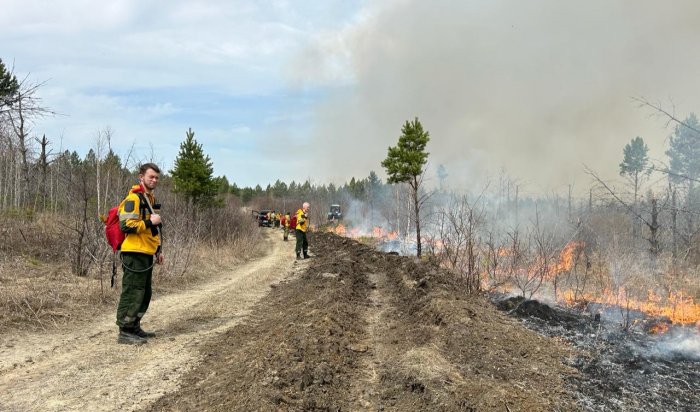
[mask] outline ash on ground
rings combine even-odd
[[[582,409],[594,411],[700,411],[700,335],[696,329],[673,326],[663,334],[651,334],[643,320],[635,319],[635,323],[625,330],[619,321],[612,320],[608,317],[554,307],[521,297],[504,298],[499,296],[493,298],[497,307],[515,317],[520,318],[525,326],[544,335],[564,341],[578,349],[567,362],[579,371],[580,375],[569,379],[570,390],[574,392]]]

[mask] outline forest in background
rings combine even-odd
[[[164,170],[157,193],[166,221],[164,239],[168,261],[162,272],[164,277],[183,277],[192,263],[197,246],[251,244],[245,240],[257,236],[251,210],[268,209],[294,212],[305,200],[312,203],[311,217],[317,228],[376,242],[378,247],[411,253],[415,250],[416,218],[420,214],[425,257],[449,269],[464,280],[465,293],[499,290],[512,291],[528,297],[538,296],[573,305],[587,305],[593,302],[617,305],[624,328],[632,326],[635,310],[689,325],[700,320],[697,298],[700,294],[698,231],[700,227],[700,138],[698,118],[692,113],[680,121],[657,107],[644,102],[646,106],[666,114],[675,126],[663,161],[651,161],[644,139],[636,136],[621,150],[619,182],[604,180],[590,170],[591,182],[587,197],[575,196],[571,185],[566,193],[533,194],[522,181],[504,174],[471,190],[448,187],[449,173],[439,164],[435,172],[424,167],[419,177],[437,182],[430,188],[419,186],[420,211],[408,185],[384,183],[373,170],[364,178],[353,178],[341,185],[278,180],[265,186],[238,187],[234,177],[213,177],[213,165],[192,130],[186,131],[172,170]],[[100,296],[105,296],[104,280],[110,271],[113,253],[104,240],[102,221],[98,218],[119,202],[137,180],[136,171],[140,163],[153,160],[153,154],[134,153],[116,154],[111,147],[114,132],[108,127],[96,131],[92,147],[85,155],[57,146],[58,136],[36,136],[32,130],[44,117],[55,115],[51,108],[43,107],[40,95],[42,84],[18,78],[4,64],[0,64],[0,215],[5,259],[19,257],[46,262],[66,261],[73,276],[100,280]],[[340,204],[346,216],[340,225],[325,225],[329,204]],[[20,301],[15,304],[29,306],[29,314],[38,309]]]

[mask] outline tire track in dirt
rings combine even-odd
[[[181,389],[162,397],[149,408],[153,411],[233,410],[250,411],[408,411],[527,411],[578,410],[564,391],[562,380],[569,371],[561,362],[566,352],[555,344],[524,329],[501,314],[483,297],[465,295],[460,280],[432,265],[412,258],[387,255],[351,240],[324,233],[312,233],[310,240],[315,258],[294,264],[304,271],[294,279],[273,290],[255,305],[247,319],[203,345],[201,351],[206,355],[201,364],[183,377]]]
[[[158,333],[158,337],[141,346],[117,345],[116,339],[117,332],[112,311],[77,330],[37,333],[19,333],[0,337],[0,409],[4,411],[47,410],[57,411],[72,410],[136,410],[144,408],[165,394],[177,390],[181,376],[201,362],[204,355],[199,353],[201,344],[240,323],[249,313],[250,308],[269,291],[270,285],[295,275],[300,270],[294,270],[288,263],[292,255],[287,244],[278,239],[278,232],[266,232],[265,248],[270,251],[268,255],[215,276],[212,280],[183,292],[161,297],[155,295],[143,326]]]
[[[369,306],[365,314],[367,338],[350,347],[358,352],[366,352],[366,356],[362,358],[359,370],[363,371],[361,377],[351,385],[350,398],[355,400],[355,408],[371,411],[380,409],[378,395],[380,384],[381,367],[386,363],[384,338],[385,330],[382,326],[388,303],[385,294],[387,290],[386,279],[386,274],[382,273],[367,273],[371,289],[369,296]]]

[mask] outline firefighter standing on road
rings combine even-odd
[[[308,242],[306,233],[308,228],[309,222],[308,212],[310,208],[310,204],[308,202],[304,202],[301,209],[296,212],[296,225],[295,229],[296,241],[296,245],[295,250],[297,259],[305,259],[309,258],[308,251]]]
[[[282,219],[281,223],[283,226],[284,231],[283,238],[284,241],[288,241],[288,239],[290,228],[290,214],[288,211]]]
[[[119,327],[118,343],[131,344],[146,343],[146,338],[154,337],[155,333],[144,331],[139,323],[147,311],[152,295],[152,272],[154,263],[162,264],[165,260],[161,250],[160,226],[161,228],[160,205],[155,204],[153,192],[157,185],[160,174],[159,167],[151,162],[141,166],[139,170],[139,185],[134,185],[120,206],[119,213],[120,228],[126,235],[121,247],[121,256],[123,271],[122,288],[115,321]]]

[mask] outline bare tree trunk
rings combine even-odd
[[[0,185],[0,209],[4,210],[7,208],[7,204],[9,195],[10,177],[10,170],[9,153],[3,153],[3,161],[2,168],[3,170],[2,181]]]
[[[5,182],[5,190],[3,194],[3,198],[2,205],[4,210],[5,210],[14,206],[15,180],[15,172],[14,168],[15,164],[15,150],[11,135],[6,135],[7,143],[6,165]]]
[[[413,203],[415,214],[416,235],[417,243],[417,257],[421,258],[421,243],[420,220],[420,210],[418,197],[418,193],[419,185],[417,176],[414,176],[411,186],[413,198]]]
[[[21,194],[21,173],[20,168],[17,163],[17,159],[15,158],[13,159],[14,173],[14,206],[17,210],[20,208]]]
[[[44,134],[41,140],[37,139],[39,143],[41,148],[40,153],[39,163],[41,175],[40,174],[39,192],[39,196],[41,199],[41,207],[42,211],[46,210],[47,202],[47,187],[48,165],[49,167],[47,148],[49,142]]]
[[[650,252],[651,252],[652,259],[656,259],[660,252],[660,246],[658,236],[658,231],[659,227],[658,220],[658,216],[657,199],[653,198],[651,200],[652,209],[651,214],[651,224],[649,225],[650,233],[650,240],[649,238],[651,248]]]
[[[671,196],[672,198],[672,209],[671,213],[672,225],[672,255],[674,264],[677,258],[677,239],[678,235],[677,230],[677,208],[676,191],[673,187]]]
[[[29,190],[29,170],[28,157],[27,134],[25,126],[25,117],[23,107],[23,95],[19,92],[17,102],[17,121],[12,114],[9,116],[14,132],[18,139],[18,146],[22,164],[21,171],[21,189],[19,192],[18,206],[23,206],[27,205]]]
[[[400,205],[401,205],[399,193],[399,187],[397,184],[395,187],[396,200],[395,205],[396,203],[396,223],[397,233],[398,239],[401,239],[401,233],[400,212]]]

